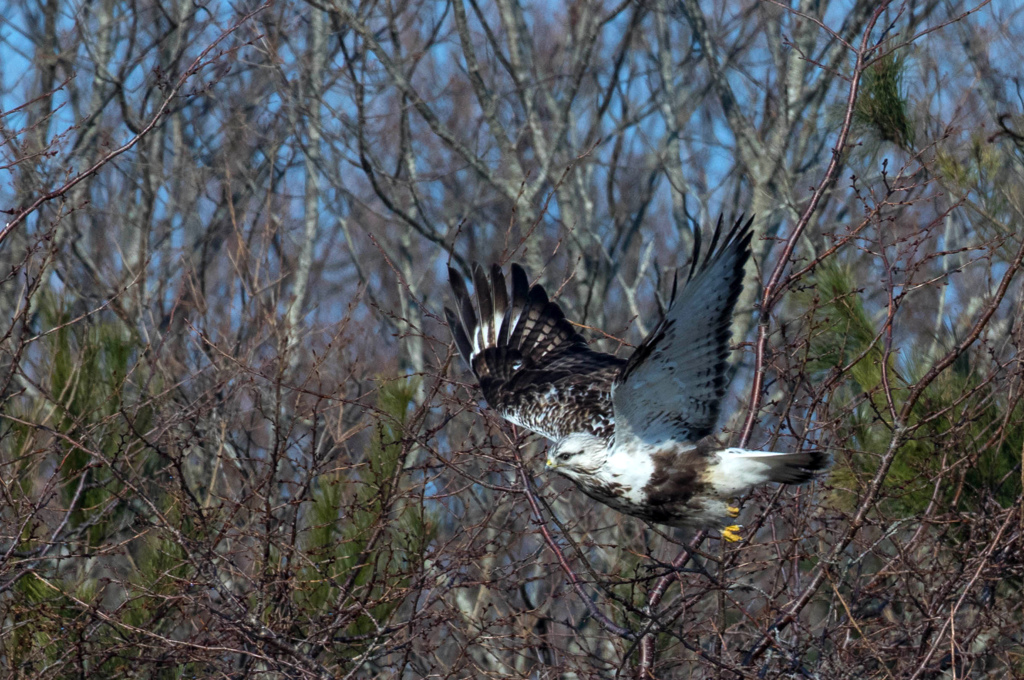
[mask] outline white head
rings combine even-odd
[[[573,433],[558,441],[549,451],[546,465],[548,469],[572,478],[582,474],[593,474],[603,466],[609,455],[609,446],[606,440],[589,434],[581,433]]]

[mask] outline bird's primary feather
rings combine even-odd
[[[721,248],[716,250],[722,225],[720,219],[708,251],[701,263],[697,252],[687,283],[679,295],[673,299],[664,317],[636,349],[612,386],[618,444],[628,437],[638,437],[651,446],[667,441],[695,441],[711,433],[718,418],[721,400],[726,391],[730,332],[733,309],[742,289],[745,264],[750,254],[751,222],[738,221],[726,236]]]
[[[612,429],[611,383],[624,361],[612,355],[592,350],[540,285],[530,287],[524,269],[513,263],[511,304],[505,289],[500,270],[492,271],[492,285],[482,276],[482,267],[475,267],[474,281],[481,314],[478,323],[464,280],[453,268],[449,274],[460,315],[446,308],[446,316],[461,354],[474,371],[488,404],[507,420],[555,441],[577,431],[610,437]]]

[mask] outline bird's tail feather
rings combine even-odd
[[[830,459],[826,452],[816,450],[786,453],[758,451],[736,448],[728,448],[719,452],[719,460],[713,469],[712,482],[722,495],[740,495],[756,485],[766,482],[773,482],[787,484],[803,484],[812,480],[829,465]]]
[[[788,484],[802,484],[811,480],[829,465],[830,460],[828,455],[822,451],[802,451],[793,453],[776,453],[754,458],[769,465],[769,481]]]

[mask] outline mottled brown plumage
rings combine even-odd
[[[726,447],[708,435],[713,431],[728,383],[727,376],[731,317],[742,287],[744,267],[750,253],[751,221],[740,220],[723,236],[720,219],[706,252],[701,252],[699,233],[686,284],[674,294],[665,315],[627,360],[592,350],[540,285],[530,286],[522,267],[511,265],[511,292],[499,267],[492,266],[490,280],[478,264],[472,274],[477,300],[475,307],[462,276],[450,268],[450,278],[457,311],[444,309],[459,352],[474,371],[488,404],[506,419],[556,441],[549,455],[548,466],[573,480],[585,494],[616,509],[649,521],[677,526],[724,527],[735,515],[727,501],[762,482],[803,483],[828,464],[822,452],[773,453]]]
[[[625,361],[612,355],[592,350],[540,285],[530,287],[524,269],[513,263],[511,303],[504,287],[505,281],[497,265],[492,268],[492,285],[485,277],[481,266],[474,267],[474,279],[480,316],[478,321],[463,278],[451,269],[450,278],[460,314],[445,307],[446,316],[462,356],[473,369],[488,404],[506,419],[552,439],[558,439],[575,432],[587,432],[610,440],[613,432],[612,420],[611,385]]]

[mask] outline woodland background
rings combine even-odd
[[[543,3],[516,0],[195,2],[191,0],[5,0],[0,8],[0,559],[0,676],[15,678],[125,677],[394,678],[1024,678],[1024,471],[1024,274],[1024,6],[1011,2],[668,1]],[[687,264],[694,230],[722,215],[755,214],[754,254],[734,326],[736,372],[721,424],[730,440],[766,448],[824,447],[835,457],[831,475],[805,488],[765,488],[744,500],[744,542],[649,526],[589,501],[565,481],[543,473],[544,443],[504,424],[485,408],[442,323],[448,263],[465,272],[472,262],[523,262],[604,350],[626,353],[654,323],[676,268]]]

